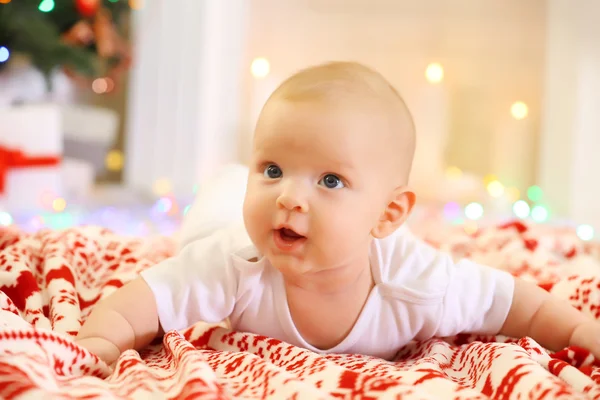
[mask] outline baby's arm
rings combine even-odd
[[[529,336],[546,348],[553,351],[558,351],[570,345],[578,346],[590,350],[596,357],[600,358],[600,323],[585,315],[566,302],[552,295],[534,284],[515,278],[515,287],[512,304],[509,313],[500,333],[512,337],[518,337]]]
[[[159,334],[160,328],[157,308],[154,294],[144,280],[140,277],[127,284],[96,305],[77,335],[76,342],[109,364],[113,363],[124,350],[131,349],[140,349],[147,345]]]

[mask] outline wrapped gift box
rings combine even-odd
[[[61,112],[59,106],[50,104],[35,104],[0,108],[0,209],[12,212],[21,212],[48,208],[52,206],[53,200],[63,196],[61,180],[61,162],[63,151],[63,139],[61,123]]]
[[[90,196],[94,187],[95,181],[95,173],[94,166],[87,161],[74,158],[65,157],[62,162],[62,185],[63,191],[67,200],[73,200],[78,201],[86,198]]]

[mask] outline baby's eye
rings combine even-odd
[[[265,169],[263,173],[266,178],[273,179],[277,179],[281,177],[282,176],[282,172],[280,168],[276,165],[272,164],[269,164]]]
[[[339,189],[344,187],[344,185],[341,179],[337,176],[333,174],[326,174],[319,182],[319,184],[321,184],[328,188],[333,189]]]

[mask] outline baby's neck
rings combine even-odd
[[[313,295],[338,296],[344,296],[350,294],[355,295],[367,286],[369,291],[374,285],[372,273],[370,265],[367,260],[361,267],[351,266],[346,266],[310,274],[305,274],[297,276],[284,276],[286,289],[289,291],[302,292]]]
[[[313,346],[320,349],[331,349],[344,340],[352,330],[364,307],[374,286],[371,269],[366,262],[366,267],[361,269],[360,267],[339,269],[293,279],[284,277],[286,289],[287,302],[294,325],[304,340]]]

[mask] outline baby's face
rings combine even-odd
[[[389,164],[381,160],[389,155],[378,138],[378,131],[387,127],[371,115],[355,110],[341,110],[320,104],[279,102],[268,109],[257,127],[244,208],[244,220],[251,239],[263,255],[284,274],[300,274],[317,272],[367,260],[371,233],[386,206],[394,186],[386,169]]]

